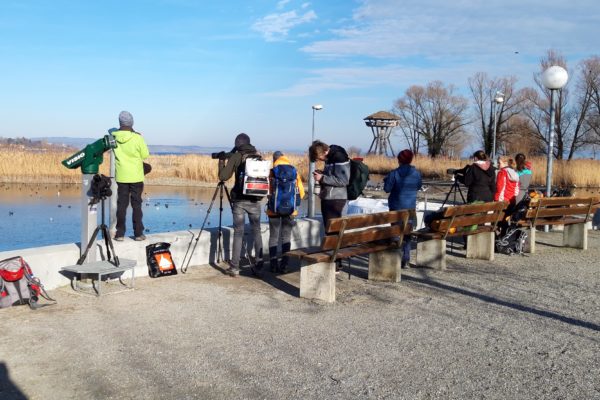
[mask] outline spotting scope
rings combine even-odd
[[[112,135],[105,135],[104,137],[88,145],[84,148],[62,161],[62,164],[69,169],[73,169],[81,167],[81,172],[84,174],[97,174],[99,170],[99,166],[103,161],[103,153],[118,146],[115,139]]]

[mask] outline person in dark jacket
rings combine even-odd
[[[489,202],[493,201],[496,188],[496,171],[484,151],[478,150],[473,155],[474,163],[456,171],[455,174],[458,180],[468,188],[467,197],[467,203],[472,203],[478,201],[485,202]]]
[[[260,223],[261,205],[261,197],[244,195],[242,178],[245,159],[251,155],[258,155],[256,148],[250,144],[250,137],[244,133],[240,133],[235,139],[235,146],[228,160],[219,158],[219,177],[220,181],[225,181],[235,175],[234,185],[231,191],[231,205],[233,217],[234,229],[234,236],[231,254],[230,266],[226,271],[227,274],[234,277],[238,275],[240,271],[239,266],[241,255],[243,241],[245,221],[245,214],[247,214],[253,232],[256,263],[250,267],[253,275],[260,276],[263,265],[263,249]]]
[[[347,185],[349,184],[350,172],[350,161],[346,151],[343,147],[336,145],[328,145],[316,139],[309,148],[309,156],[311,161],[325,161],[325,166],[323,171],[315,171],[313,174],[315,181],[319,183],[321,188],[319,195],[321,199],[321,210],[324,226],[326,229],[328,221],[332,218],[341,217],[344,208],[347,202]]]
[[[389,211],[403,210],[407,209],[412,210],[416,210],[417,191],[421,189],[422,183],[421,175],[411,163],[413,158],[413,152],[407,148],[397,155],[399,167],[389,173],[384,179],[384,191],[390,194],[388,198]],[[405,268],[409,267],[411,244],[410,236],[404,236],[402,247],[402,256],[401,267]],[[416,214],[411,213],[410,222],[416,228]]]

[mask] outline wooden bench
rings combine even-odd
[[[529,227],[528,244],[525,249],[530,253],[535,253],[535,234],[537,226],[551,225],[555,226],[560,225],[564,226],[563,235],[563,246],[568,247],[582,249],[586,250],[588,245],[586,224],[591,221],[596,211],[600,206],[600,197],[572,198],[574,197],[551,197],[547,198],[537,198],[530,201],[525,217],[519,223],[519,225]]]
[[[335,302],[335,275],[336,261],[347,259],[356,256],[369,254],[369,262],[368,279],[373,280],[399,282],[401,277],[401,257],[398,249],[404,238],[412,229],[408,221],[411,214],[415,210],[402,210],[367,214],[355,215],[332,219],[328,222],[322,242],[320,247],[296,249],[285,254],[301,259],[300,284],[300,297],[322,300],[328,302]]]
[[[417,240],[417,250],[416,265],[439,269],[446,269],[446,241],[447,237],[467,236],[467,246],[466,257],[479,259],[494,260],[495,231],[498,223],[504,216],[504,212],[508,205],[508,202],[489,202],[487,203],[453,206],[440,210],[440,216],[431,223],[429,227],[411,233]]]

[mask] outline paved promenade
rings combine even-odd
[[[337,303],[325,305],[298,298],[298,272],[260,280],[245,276],[230,278],[211,266],[190,267],[189,274],[157,279],[136,279],[136,290],[95,298],[74,293],[69,287],[52,291],[59,304],[36,311],[17,306],[0,312],[2,339],[0,343],[0,399],[430,399],[600,399],[600,232],[590,230],[588,251],[560,248],[561,233],[538,233],[537,255],[529,257],[496,255],[496,261],[465,260],[461,249],[450,258],[447,272],[413,268],[403,273],[401,284],[367,282],[364,263],[357,263],[349,280],[346,273],[337,276]]]

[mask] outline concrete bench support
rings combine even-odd
[[[399,249],[391,249],[369,254],[369,260],[368,279],[373,281],[396,282],[401,282],[401,257]]]
[[[416,265],[442,270],[446,270],[446,240],[436,239],[417,242],[417,246]]]
[[[466,258],[488,260],[490,261],[494,259],[494,251],[495,237],[494,232],[483,232],[467,236],[467,243]]]
[[[303,260],[300,272],[300,297],[310,299],[315,299],[327,302],[335,302],[335,263],[328,262],[312,263],[307,263]]]
[[[563,237],[563,246],[568,247],[580,249],[587,250],[588,245],[588,241],[587,228],[585,223],[578,224],[572,224],[564,226]]]
[[[536,233],[536,229],[534,225],[533,227],[530,228],[528,232],[528,236],[525,243],[525,247],[524,251],[525,253],[534,254],[535,252]]]

